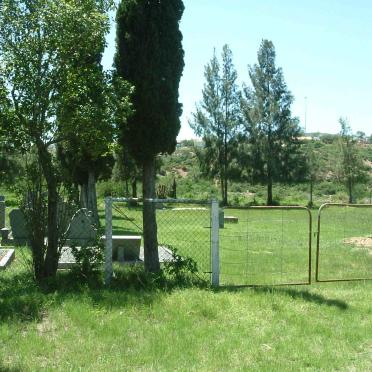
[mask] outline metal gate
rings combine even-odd
[[[326,203],[321,206],[318,212],[318,223],[316,257],[316,269],[315,278],[317,282],[351,281],[372,279],[372,205],[344,204]]]
[[[212,209],[217,211],[218,219],[218,201],[205,201],[185,199],[136,199],[107,197],[105,201],[106,240],[105,269],[106,284],[110,282],[113,274],[113,258],[129,264],[130,260],[125,260],[125,246],[123,255],[119,260],[116,246],[124,245],[125,241],[133,240],[135,236],[140,242],[139,256],[135,259],[138,264],[144,261],[143,243],[143,203],[150,203],[155,206],[156,216],[159,261],[164,262],[172,260],[175,254],[193,259],[197,265],[199,274],[209,280],[212,273],[212,264],[218,268],[218,238],[212,225]],[[215,270],[213,283],[218,284],[218,270]],[[214,260],[211,253],[213,246]],[[211,241],[215,242],[214,246]]]
[[[274,285],[302,285],[311,283],[311,255],[312,221],[311,212],[307,207],[287,206],[267,207],[225,208],[220,223],[224,225],[219,231],[220,261],[220,284],[237,286]]]

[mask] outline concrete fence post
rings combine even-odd
[[[219,249],[219,204],[218,200],[212,200],[211,209],[211,232],[212,254],[212,286],[219,286],[219,274],[220,270]]]
[[[111,281],[113,273],[112,256],[112,197],[106,197],[105,200],[105,257],[105,285],[109,285]]]

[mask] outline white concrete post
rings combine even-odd
[[[105,197],[105,233],[106,237],[105,242],[105,285],[109,285],[111,281],[113,273],[112,262],[112,197]]]
[[[219,253],[219,204],[217,200],[212,200],[211,211],[211,232],[212,254],[212,286],[219,286],[219,274],[220,270]]]

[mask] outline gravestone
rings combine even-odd
[[[24,245],[28,243],[30,234],[29,233],[27,226],[25,217],[23,213],[20,209],[14,209],[9,213],[9,217],[12,234],[14,240],[14,244],[17,245]]]
[[[0,196],[0,202],[5,202],[5,196],[1,195]]]
[[[97,235],[97,231],[93,223],[93,217],[91,213],[86,209],[81,209],[76,212],[72,218],[66,234],[66,243],[70,245],[80,246],[84,246],[94,243]]]
[[[0,229],[4,228],[5,226],[5,201],[1,200],[3,201],[0,200]]]

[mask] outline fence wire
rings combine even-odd
[[[197,264],[199,272],[209,278],[211,271],[211,207],[210,203],[202,203],[194,204],[191,202],[163,201],[161,202],[154,202],[156,209],[157,232],[159,256],[160,261],[168,261],[174,251],[183,257],[192,258]],[[140,260],[143,260],[143,205],[143,201],[129,201],[121,202],[114,199],[112,207],[112,235],[142,235]]]
[[[220,229],[220,281],[222,285],[270,285],[293,284],[310,284],[311,280],[311,214],[306,208],[296,207],[251,207],[249,208],[228,208],[224,209],[225,222],[224,227]]]
[[[363,280],[372,279],[372,205],[325,204],[319,209],[318,220],[317,257],[316,266],[316,280],[321,282],[324,281],[336,281]]]

